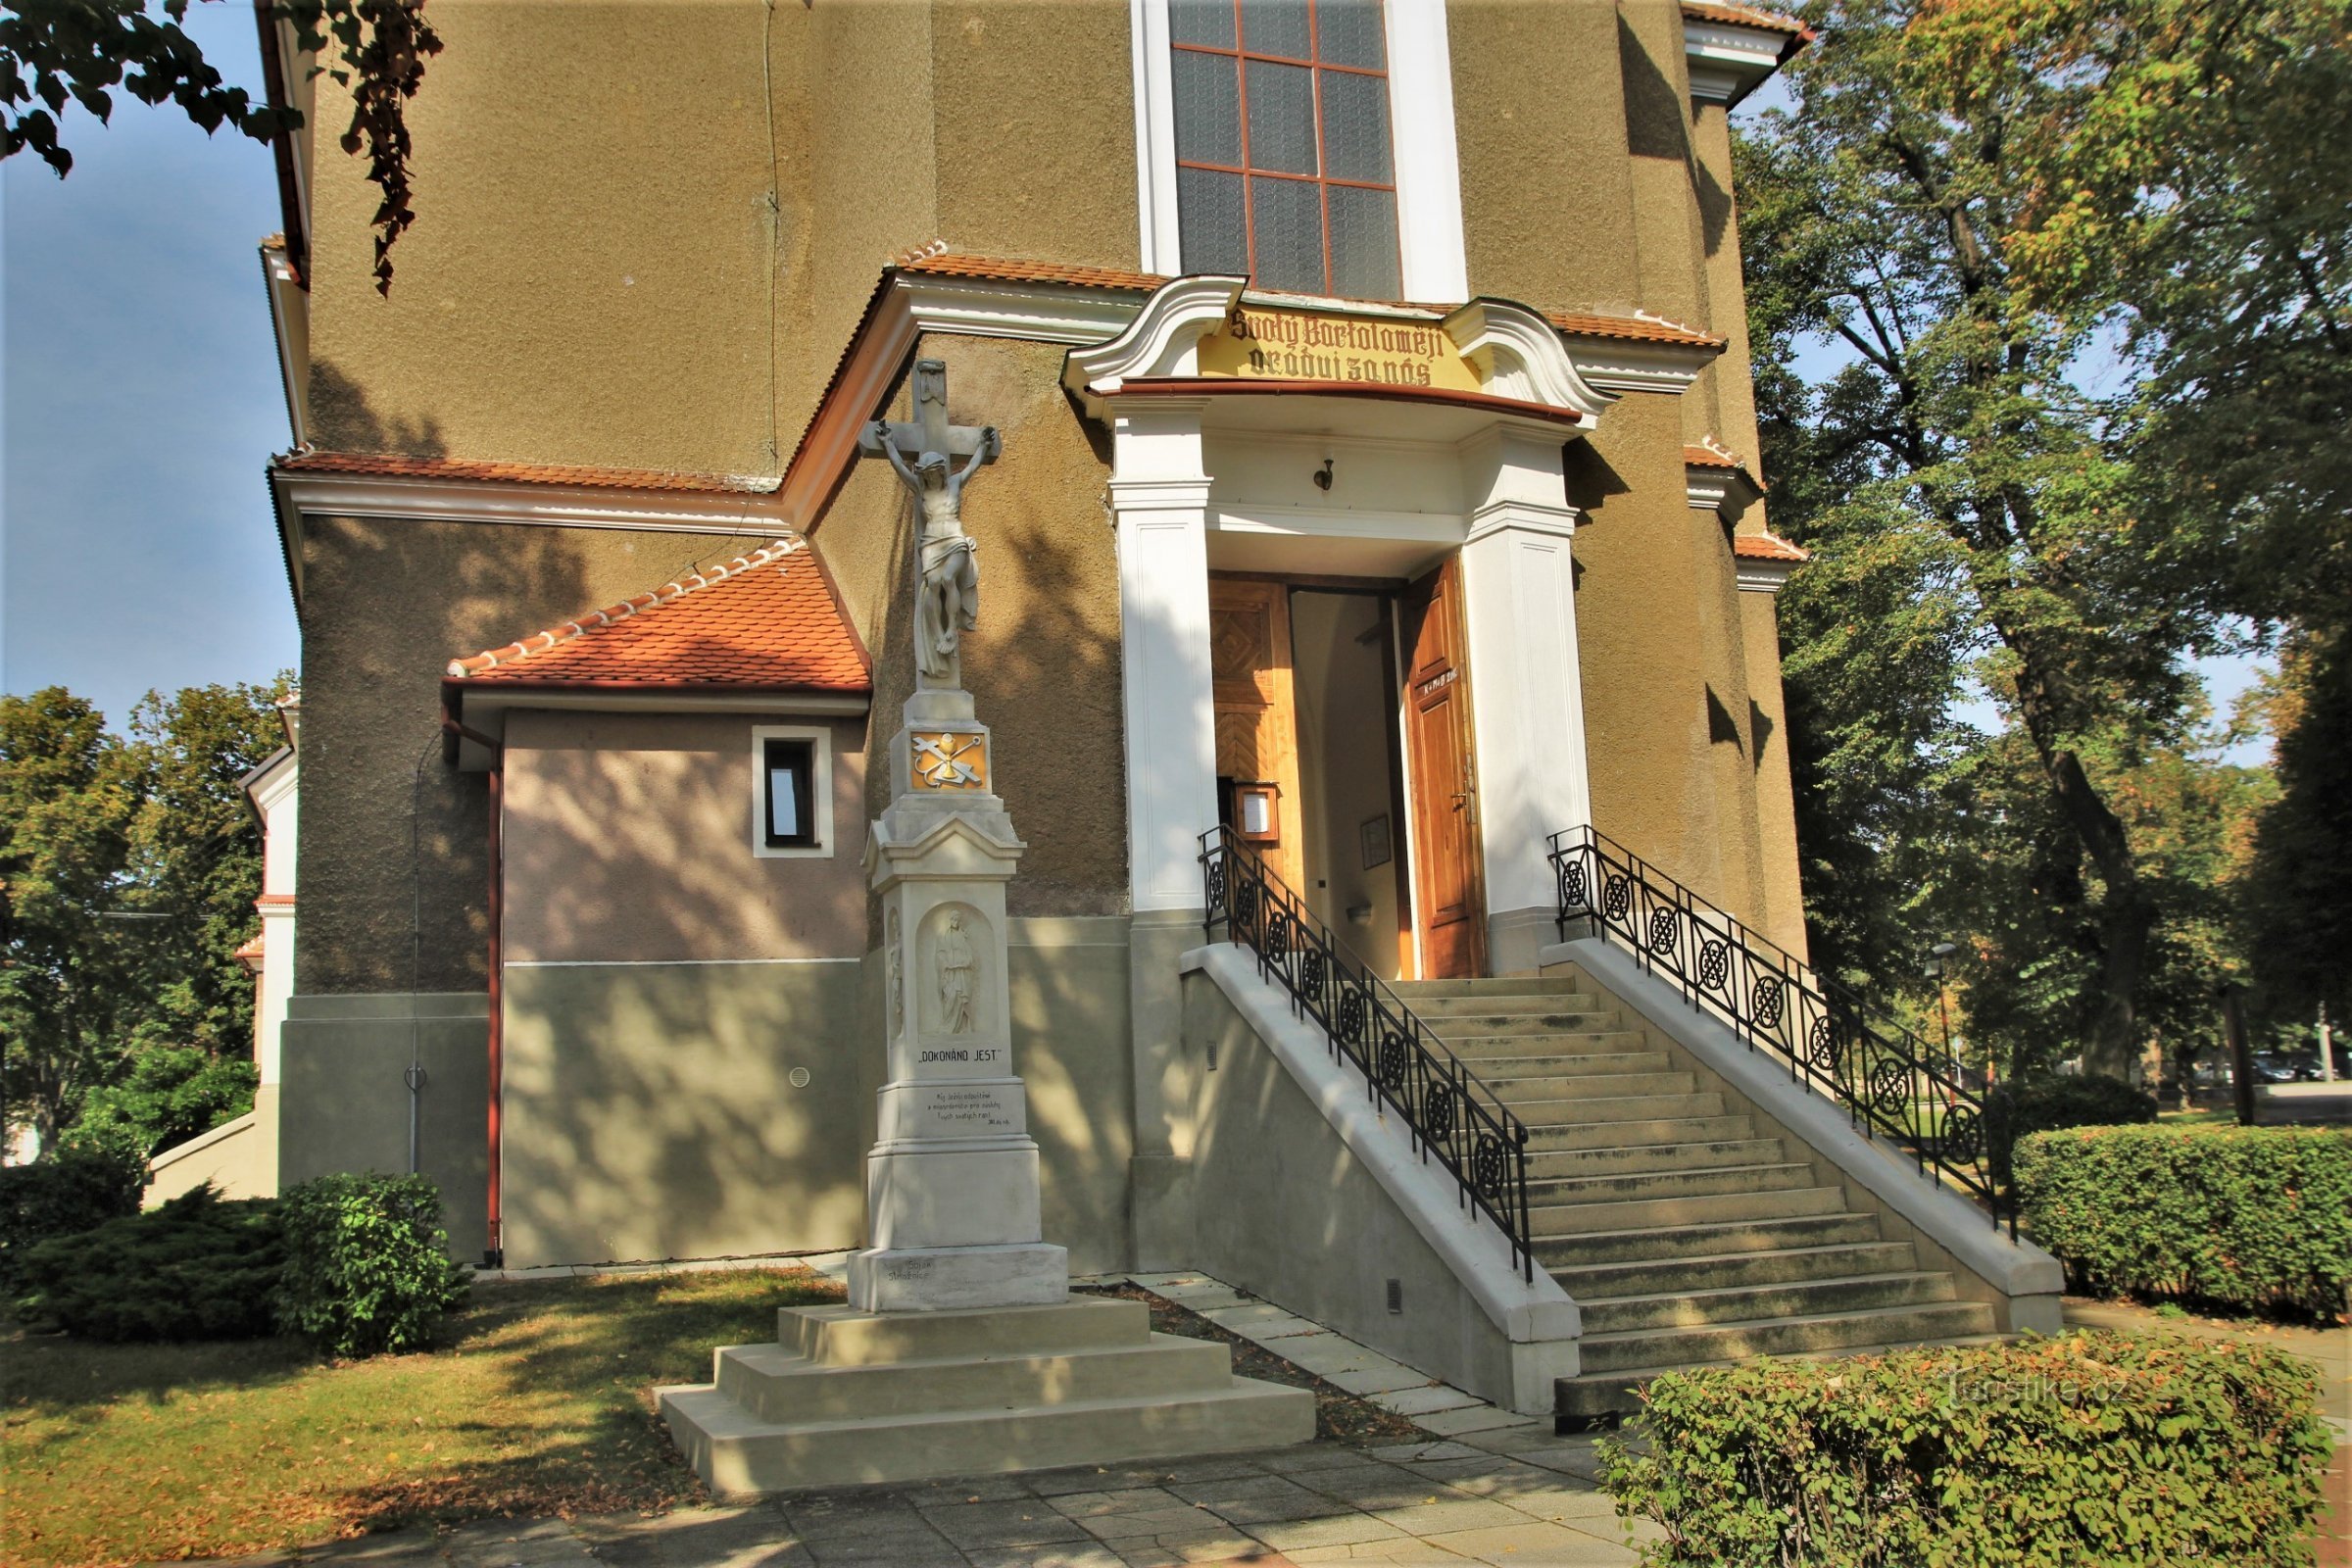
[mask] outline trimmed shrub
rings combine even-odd
[[[2325,1317],[2343,1310],[2352,1281],[2352,1131],[2334,1127],[2081,1127],[2027,1139],[2016,1152],[2017,1193],[2035,1241],[2061,1258],[2075,1284],[2093,1293],[2171,1297],[2234,1307],[2290,1307]]]
[[[2156,1121],[2159,1106],[2154,1096],[2123,1080],[2102,1075],[2060,1075],[2043,1073],[2000,1084],[1986,1098],[1986,1119],[1993,1179],[2002,1188],[2011,1185],[2013,1151],[2018,1142],[2034,1133],[2072,1127],[2144,1124]]]
[[[284,1330],[306,1336],[330,1355],[349,1357],[418,1348],[428,1344],[445,1311],[466,1299],[470,1272],[448,1259],[439,1190],[427,1177],[345,1173],[324,1176],[287,1190],[280,1200],[286,1240],[286,1261],[278,1295],[277,1319]]]
[[[48,1240],[26,1250],[21,1260],[22,1284],[14,1304],[18,1315],[29,1325],[106,1341],[168,1341],[263,1337],[274,1332],[271,1298],[283,1257],[275,1203],[271,1200],[225,1200],[209,1185],[182,1195],[152,1211],[113,1219],[81,1234]]]
[[[22,1287],[21,1260],[25,1250],[39,1242],[87,1231],[112,1219],[137,1214],[145,1180],[144,1162],[121,1153],[94,1150],[65,1150],[54,1157],[20,1166],[0,1167],[0,1298],[13,1297]]]
[[[2187,1341],[2169,1336],[2076,1334],[1988,1347],[1926,1348],[1841,1362],[1767,1360],[1658,1377],[1645,1394],[1647,1453],[1603,1444],[1604,1481],[1623,1514],[1653,1519],[1667,1534],[1643,1549],[1644,1563],[1738,1568],[2103,1568],[2190,1561],[2306,1566],[2332,1436],[2317,1413],[2317,1374],[2303,1361],[2266,1347]]]

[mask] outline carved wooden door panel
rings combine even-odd
[[[1302,886],[1303,867],[1291,632],[1285,584],[1211,577],[1209,586],[1212,676],[1217,769],[1222,804],[1230,805],[1233,785],[1267,784],[1275,790],[1270,822],[1275,837],[1249,845],[1295,890]]]
[[[1486,928],[1477,796],[1458,563],[1450,558],[1441,569],[1407,586],[1401,609],[1406,676],[1403,703],[1408,745],[1408,797],[1414,829],[1412,876],[1424,978],[1473,977],[1486,972]]]

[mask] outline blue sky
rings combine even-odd
[[[63,182],[28,154],[0,163],[0,688],[17,694],[59,683],[94,700],[120,728],[136,699],[152,687],[268,679],[298,662],[298,638],[263,475],[266,459],[290,441],[256,242],[281,225],[269,148],[228,132],[209,139],[178,114],[122,98],[109,126],[74,110],[64,127],[75,168]],[[261,68],[250,7],[192,6],[189,30],[228,79],[259,94]]]

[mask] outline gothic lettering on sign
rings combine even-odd
[[[1221,327],[1201,340],[1198,361],[1202,374],[1251,378],[1300,379],[1477,392],[1481,384],[1448,336],[1433,322],[1327,315],[1279,308],[1240,306],[1233,310]]]

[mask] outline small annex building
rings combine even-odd
[[[1573,940],[1552,835],[1594,831],[1801,969],[1804,931],[1774,599],[1805,554],[1769,531],[1750,380],[1727,114],[1804,40],[1798,24],[1747,6],[1639,0],[1549,6],[1469,0],[1107,0],[1082,5],[435,4],[447,46],[411,110],[419,217],[375,289],[368,187],[307,130],[279,142],[287,229],[263,247],[294,429],[270,490],[304,633],[298,939],[270,935],[275,1180],[345,1168],[422,1169],[443,1188],[455,1252],[514,1267],[811,1251],[861,1246],[885,1022],[906,961],[868,890],[866,837],[899,764],[954,781],[959,758],[887,755],[914,680],[918,509],[860,433],[912,416],[917,364],[944,379],[947,417],[1002,437],[961,500],[979,581],[961,673],[992,735],[989,780],[1027,842],[1006,897],[1005,1006],[1043,1173],[1044,1234],[1078,1271],[1206,1266],[1519,1408],[1548,1407],[1552,1378],[1705,1353],[1614,1298],[1656,1296],[1577,1234],[1717,1225],[1824,1281],[1815,1297],[1743,1306],[1741,1346],[1826,1349],[2056,1322],[2046,1260],[1953,1216],[1968,1205],[1742,1070]],[[1414,1197],[1429,1156],[1394,1116],[1357,1123],[1340,1047],[1298,1053],[1266,961],[1238,958],[1234,869],[1255,865],[1381,994],[1410,999],[1540,1134],[1520,1169],[1560,1230],[1496,1242],[1464,1175]],[[273,96],[336,123],[290,32],[263,21]],[[1636,1256],[1702,1255],[1711,1232]]]

